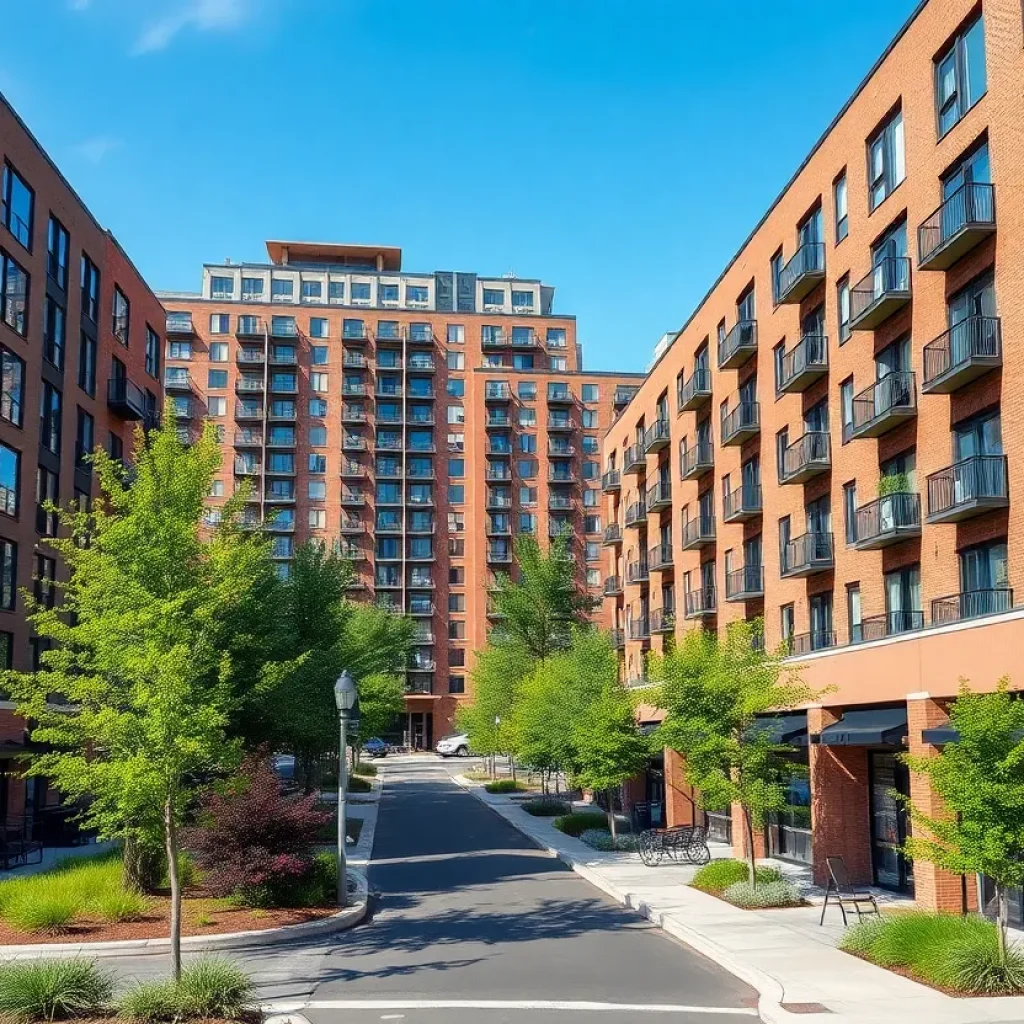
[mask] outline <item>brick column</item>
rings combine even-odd
[[[842,856],[853,883],[868,884],[872,881],[870,834],[868,756],[865,747],[830,747],[812,742],[809,748],[809,762],[811,797],[811,816],[813,843],[813,878],[818,885],[825,885],[828,878],[826,856]],[[809,708],[808,713],[808,735],[813,736],[842,717],[842,708]]]
[[[746,860],[747,856],[746,825],[742,805],[734,802],[731,806],[733,853],[737,859]],[[767,855],[765,831],[754,826],[753,835],[754,855],[755,859],[764,859]]]
[[[696,806],[693,789],[687,781],[684,774],[684,760],[680,753],[669,748],[664,749],[664,774],[666,817],[668,826],[691,825],[695,823],[695,815],[699,823],[702,819],[700,810]]]
[[[965,888],[963,877],[944,870],[927,861],[915,860],[914,865],[914,890],[916,903],[924,909],[955,912],[977,909],[977,888],[973,878],[968,878]],[[933,699],[926,693],[916,693],[907,696],[908,732],[908,749],[911,754],[929,757],[936,755],[939,748],[922,740],[922,730],[946,724],[948,715],[944,705]],[[943,807],[940,798],[933,792],[929,779],[917,773],[910,773],[910,787],[912,803],[923,813],[931,817],[942,817]],[[963,903],[966,888],[966,908]]]

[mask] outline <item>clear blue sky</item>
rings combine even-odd
[[[723,0],[701,4],[674,0],[114,0],[2,0],[5,44],[0,62],[0,86],[99,218],[119,238],[157,289],[196,289],[203,261],[263,259],[265,237],[399,244],[409,270],[453,269],[541,278],[556,287],[556,309],[576,314],[589,368],[642,370],[660,333],[680,325],[915,5],[917,0],[863,0],[842,6],[815,0]]]

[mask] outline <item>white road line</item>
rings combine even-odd
[[[410,1010],[433,1009],[510,1010],[550,1010],[587,1012],[682,1013],[729,1016],[757,1017],[757,1010],[752,1008],[715,1007],[673,1004],[608,1003],[604,1002],[547,1000],[402,1000],[398,999],[370,1000],[349,999],[345,1000],[317,1000],[302,1002],[276,1001],[264,1004],[263,1010],[284,1013],[311,1010]]]

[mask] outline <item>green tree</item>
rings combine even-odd
[[[182,818],[203,781],[232,768],[239,750],[227,733],[237,702],[231,649],[224,644],[225,628],[251,618],[260,603],[253,595],[274,593],[273,568],[264,539],[237,527],[245,495],[234,496],[224,507],[222,523],[212,530],[203,526],[204,505],[221,457],[211,424],[192,448],[178,442],[172,408],[167,407],[163,429],[149,433],[149,444],[136,432],[132,481],[101,449],[92,457],[102,493],[92,513],[75,508],[61,510],[62,537],[45,541],[61,555],[71,575],[55,608],[33,607],[30,620],[39,635],[53,642],[36,673],[7,673],[4,685],[16,698],[18,713],[33,723],[32,739],[49,747],[32,762],[27,771],[52,779],[67,801],[84,805],[83,817],[104,838],[124,840],[129,849],[164,846],[171,887],[171,946],[174,977],[180,976],[181,891],[177,839]]]
[[[721,807],[739,803],[742,809],[751,884],[756,885],[753,836],[755,828],[763,828],[769,814],[785,810],[788,787],[795,767],[785,756],[791,749],[775,742],[770,730],[758,726],[757,716],[795,707],[820,695],[802,684],[797,671],[784,664],[780,655],[766,652],[760,643],[761,623],[732,623],[723,639],[708,631],[694,630],[686,633],[672,652],[651,658],[648,669],[650,677],[659,681],[658,705],[667,712],[658,733],[666,745],[684,754],[686,779],[699,793],[702,807]]]
[[[484,755],[506,754],[514,756],[518,753],[517,737],[513,726],[515,709],[522,683],[530,671],[533,663],[527,651],[518,643],[501,640],[491,643],[476,654],[476,663],[472,671],[473,687],[473,701],[460,707],[457,713],[457,727],[469,735],[471,748],[477,753]]]
[[[950,723],[960,736],[933,756],[900,755],[911,770],[924,776],[944,805],[944,814],[932,815],[906,800],[914,829],[904,848],[909,856],[930,861],[955,874],[983,874],[992,879],[997,894],[999,951],[1005,962],[1008,919],[1008,889],[1024,886],[1024,703],[1009,692],[1007,679],[1001,680],[995,693],[972,693],[965,681],[950,708]]]
[[[607,794],[609,827],[614,841],[616,834],[614,807],[615,793],[621,785],[644,769],[648,763],[651,747],[649,739],[641,733],[629,692],[614,678],[605,684],[599,696],[576,721],[573,731],[577,766],[576,780],[585,788]]]
[[[396,718],[404,710],[404,687],[402,678],[396,674],[381,672],[375,672],[356,679],[358,689],[360,714],[359,737],[363,740],[383,734],[391,728]]]

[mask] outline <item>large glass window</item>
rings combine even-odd
[[[70,242],[68,233],[59,220],[51,214],[48,225],[47,248],[47,272],[49,276],[62,290],[66,290],[68,281],[68,261]]]
[[[977,18],[959,32],[949,48],[935,61],[935,88],[939,136],[948,132],[985,93],[987,88],[985,57],[984,18],[980,13]]]
[[[14,259],[5,253],[0,253],[0,314],[6,324],[20,336],[25,337],[27,333],[27,310],[29,298],[29,275]]]
[[[846,175],[844,171],[835,181],[833,185],[835,228],[835,240],[837,244],[848,236],[848,204]]]
[[[20,453],[7,445],[0,443],[0,512],[12,517],[17,515],[19,502]]]
[[[49,382],[44,381],[42,385],[40,409],[41,423],[40,443],[48,450],[55,454],[60,454],[62,399],[62,393]]]
[[[904,132],[902,112],[897,110],[868,143],[868,176],[870,209],[875,209],[905,179]]]
[[[34,193],[32,189],[10,163],[5,162],[3,169],[2,187],[0,185],[0,215],[5,226],[24,248],[31,249],[31,238],[34,204]]]
[[[25,365],[23,361],[5,348],[0,347],[0,362],[2,362],[2,392],[0,392],[0,418],[18,427],[22,426],[24,398],[24,377]]]

